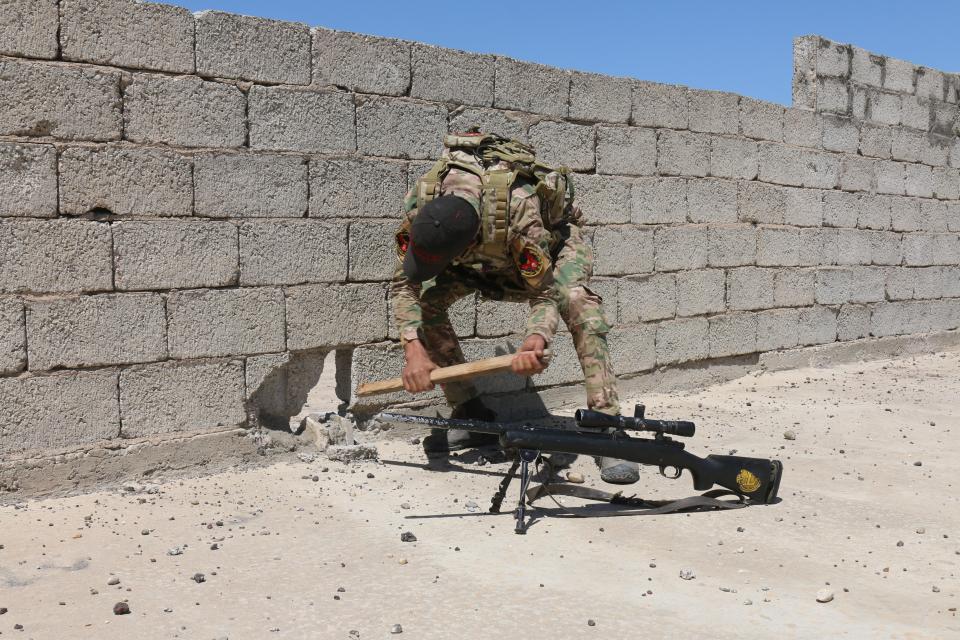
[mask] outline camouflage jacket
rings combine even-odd
[[[576,204],[569,206],[564,220],[553,224],[543,219],[539,198],[532,185],[520,179],[514,184],[511,194],[507,238],[503,246],[483,248],[478,242],[449,265],[444,272],[478,290],[484,298],[512,301],[528,301],[531,307],[525,335],[539,334],[549,343],[556,332],[558,321],[557,307],[560,293],[556,288],[553,271],[554,258],[570,233],[570,226],[580,226],[581,212]],[[433,286],[433,280],[420,285],[410,282],[402,272],[402,262],[408,243],[410,226],[417,212],[416,188],[407,193],[404,204],[405,213],[396,236],[398,261],[390,291],[394,319],[402,342],[417,338],[423,323],[419,297],[422,288]],[[456,195],[468,201],[479,211],[481,195],[481,182],[478,176],[453,166],[443,180],[440,187],[441,195]],[[460,162],[477,163],[469,153],[455,150],[448,152],[451,159]]]

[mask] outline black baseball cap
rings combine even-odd
[[[451,195],[443,195],[432,200],[419,209],[411,225],[409,245],[403,263],[404,273],[410,281],[419,283],[435,277],[455,258],[464,252],[475,240],[480,226],[479,216],[475,208],[466,200],[460,197]]]

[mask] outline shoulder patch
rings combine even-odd
[[[409,233],[405,230],[401,230],[395,235],[396,243],[396,253],[399,261],[403,261],[409,246]]]
[[[547,266],[549,259],[538,246],[531,244],[526,244],[516,255],[516,259],[517,267],[523,277],[532,280],[539,278],[543,273]]]

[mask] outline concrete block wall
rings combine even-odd
[[[796,40],[793,108],[731,94],[564,70],[517,60],[255,18],[123,0],[7,0],[0,22],[0,457],[111,440],[246,426],[251,412],[290,415],[331,349],[352,366],[353,382],[398,374],[401,360],[385,294],[395,258],[392,239],[404,192],[440,153],[442,134],[474,125],[534,143],[546,161],[571,165],[597,257],[593,288],[604,297],[617,373],[630,377],[662,366],[856,339],[947,330],[960,327],[960,148],[957,119],[960,78],[810,36]],[[497,304],[472,296],[457,303],[450,314],[470,358],[494,355],[516,347],[527,311],[523,305]],[[482,383],[493,394],[581,381],[568,333],[559,334],[553,366],[531,383],[507,376]]]

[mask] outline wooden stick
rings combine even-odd
[[[431,381],[437,384],[464,380],[510,370],[514,354],[508,354],[473,362],[438,368],[431,372]],[[401,377],[361,384],[357,389],[356,396],[362,397],[400,391],[405,388]],[[548,361],[550,357],[550,349],[545,349],[542,360]]]

